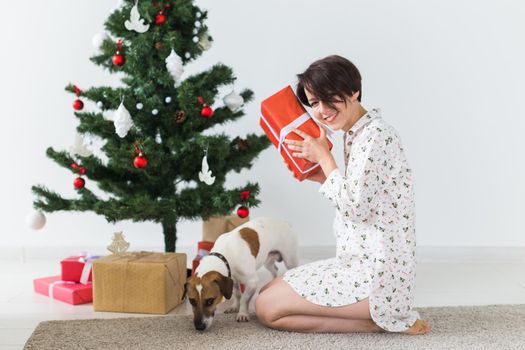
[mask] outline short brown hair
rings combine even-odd
[[[314,62],[307,68],[305,72],[298,74],[297,95],[300,101],[305,105],[310,106],[304,90],[307,89],[317,98],[332,107],[334,107],[333,103],[337,97],[343,98],[352,95],[359,90],[358,101],[361,101],[362,93],[360,72],[354,64],[346,58],[336,55],[331,55]]]

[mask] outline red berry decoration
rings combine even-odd
[[[139,152],[139,155],[134,158],[134,163],[133,163],[135,168],[146,168],[147,164],[147,159],[142,152]]]
[[[208,118],[212,117],[213,113],[213,109],[211,107],[207,106],[202,108],[201,113],[202,116]]]
[[[80,176],[78,176],[74,181],[73,183],[75,188],[77,189],[81,189],[83,188],[85,184],[85,180]],[[83,167],[78,166],[78,164],[74,162],[71,164],[71,168],[75,170],[81,175],[85,174],[85,168]]]
[[[243,206],[242,206],[237,209],[237,215],[241,218],[245,218],[249,216],[249,209],[247,207]]]
[[[112,61],[114,65],[119,66],[120,66],[124,65],[125,61],[125,60],[124,56],[118,53],[112,57]]]
[[[166,20],[166,16],[164,14],[164,10],[160,10],[158,14],[156,15],[155,20],[156,25],[162,25]]]
[[[146,168],[147,164],[147,159],[144,154],[139,148],[140,144],[140,140],[135,143],[135,150],[138,155],[134,158],[134,162],[133,163],[135,168],[139,169],[140,168]]]
[[[82,189],[83,188],[85,184],[85,180],[81,177],[77,177],[74,181],[73,183],[75,188],[80,189]]]
[[[83,106],[84,106],[83,102],[79,99],[81,92],[81,90],[75,85],[73,85],[77,98],[73,103],[73,108],[76,110],[82,110]]]
[[[119,39],[117,43],[117,49],[116,53],[112,58],[113,65],[120,66],[124,65],[125,61],[125,59],[124,55],[121,54],[122,46],[123,43],[121,39]]]
[[[202,97],[198,96],[198,101],[202,104],[203,108],[201,110],[201,115],[204,117],[208,118],[212,117],[212,116],[214,112],[212,108],[207,105],[204,101]]]
[[[76,110],[82,110],[84,105],[82,101],[80,99],[76,99],[73,103],[73,108]]]

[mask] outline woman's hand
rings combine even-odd
[[[322,172],[325,178],[335,169],[337,169],[337,165],[331,153],[328,145],[328,141],[326,137],[326,131],[322,126],[320,129],[320,138],[315,138],[298,129],[294,129],[293,132],[294,132],[303,138],[303,141],[291,140],[285,139],[284,141],[288,146],[289,149],[293,151],[292,156],[299,158],[302,158],[314,163],[319,163],[323,171]],[[322,178],[316,178],[312,181],[322,180]]]
[[[331,155],[328,145],[328,141],[326,137],[326,131],[322,126],[320,129],[320,138],[315,138],[304,132],[298,129],[294,129],[293,131],[304,139],[303,141],[291,140],[285,139],[284,142],[288,144],[288,148],[293,151],[292,156],[299,158],[303,158],[314,163],[319,163]]]

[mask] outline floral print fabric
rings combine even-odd
[[[335,205],[334,233],[336,238],[336,257],[303,265],[286,272],[283,277],[296,292],[309,301],[315,304],[334,307],[347,305],[369,298],[370,311],[372,318],[377,325],[390,332],[406,331],[420,316],[411,308],[414,292],[416,257],[414,194],[412,172],[406,159],[400,138],[396,130],[382,119],[378,109],[373,109],[358,120],[344,136],[346,169],[344,175],[337,169],[331,172],[319,191]]]

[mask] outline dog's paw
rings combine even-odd
[[[239,311],[239,307],[237,306],[233,306],[229,308],[224,311],[224,313],[237,313]]]
[[[236,317],[236,321],[239,322],[248,322],[249,320],[249,315],[244,313],[238,313]]]

